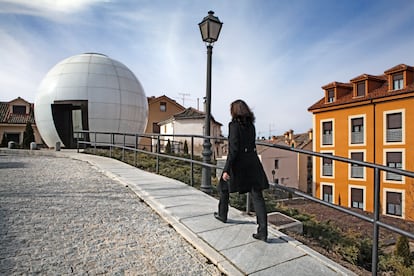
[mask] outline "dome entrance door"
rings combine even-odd
[[[52,114],[54,123],[59,136],[65,148],[77,148],[77,139],[88,140],[88,142],[90,138],[81,133],[77,132],[83,130],[88,130],[88,101],[55,101],[52,105]]]

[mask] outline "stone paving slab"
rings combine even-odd
[[[211,231],[203,232],[198,235],[202,238],[215,249],[221,252],[224,250],[238,247],[256,241],[251,237],[252,233],[255,233],[257,226],[252,223],[247,224],[239,224],[241,225],[234,224],[224,227],[217,228]]]
[[[305,252],[299,250],[295,250],[286,242],[279,238],[271,238],[267,244],[260,241],[255,241],[252,237],[248,243],[239,246],[226,249],[220,251],[225,257],[229,259],[244,272],[248,275],[258,271],[272,267],[282,263],[287,263],[293,260],[306,255]]]
[[[275,266],[272,266],[266,269],[255,272],[249,275],[256,276],[271,276],[286,275],[297,276],[320,275],[331,276],[338,275],[338,273],[326,266],[320,266],[317,260],[307,255],[305,255],[298,258],[291,260],[288,262],[281,263]]]

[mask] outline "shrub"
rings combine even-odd
[[[408,238],[405,236],[399,236],[398,241],[397,239],[396,247],[394,253],[394,255],[401,257],[405,266],[410,266],[411,264],[411,255],[410,251]]]
[[[30,122],[27,122],[25,130],[23,134],[23,148],[29,148],[32,141],[33,143],[35,139],[34,136],[34,132],[32,126]]]

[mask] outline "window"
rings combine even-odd
[[[393,75],[392,74],[393,84],[393,90],[398,90],[403,89],[403,73],[398,73]]]
[[[354,164],[351,164],[351,178],[363,178],[364,176],[364,168],[365,167]],[[364,153],[362,152],[352,152],[351,155],[351,159],[353,160],[360,161],[364,161]]]
[[[153,122],[152,131],[152,133],[160,133],[160,126],[157,124],[159,123]]]
[[[351,144],[360,144],[364,143],[364,120],[361,116],[361,118],[357,118],[351,119]]]
[[[357,85],[357,97],[360,97],[365,96],[365,81],[361,81],[363,82],[358,82]]]
[[[13,113],[16,114],[26,114],[26,106],[22,105],[13,105]]]
[[[166,102],[160,102],[160,111],[162,112],[166,112],[167,110],[167,106]]]
[[[328,202],[333,203],[333,197],[332,186],[328,185],[324,185],[322,186],[323,196],[323,201],[324,201]]]
[[[279,169],[279,161],[280,160],[276,159],[274,161],[274,169]]]
[[[386,192],[386,214],[398,216],[402,216],[402,194],[397,192]]]
[[[7,140],[9,141],[13,141],[18,144],[20,143],[20,134],[18,133],[6,133]]]
[[[323,122],[322,125],[322,144],[325,145],[331,145],[333,144],[332,131],[332,121],[328,121],[330,122]]]
[[[402,114],[403,113],[400,112],[396,113],[391,113],[386,115],[386,142],[402,142]]]
[[[325,176],[333,176],[333,163],[332,159],[324,157],[322,159],[322,175]],[[333,154],[327,153],[325,154],[329,154],[331,155]]]
[[[334,90],[335,89],[328,89],[327,92],[327,102],[330,103],[334,102],[335,101]]]
[[[354,208],[363,209],[363,189],[353,188],[351,188],[351,207]]]
[[[402,152],[387,152],[386,155],[386,161],[387,166],[393,168],[402,169]],[[398,174],[390,172],[387,172],[386,175],[386,180],[399,181],[403,180],[402,179],[402,176]]]

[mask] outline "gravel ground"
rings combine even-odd
[[[187,242],[172,228],[126,187],[102,174],[87,163],[70,159],[42,156],[23,156],[0,154],[0,275],[16,275],[26,274],[59,275],[113,274],[120,275],[220,275],[219,270]]]

